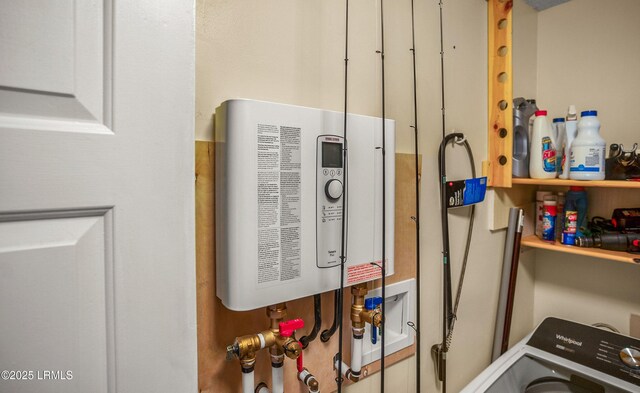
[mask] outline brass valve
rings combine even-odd
[[[368,292],[366,284],[360,284],[352,287],[351,290],[353,300],[351,308],[351,316],[352,326],[355,328],[364,328],[366,321],[362,319],[362,314],[364,309],[365,297]]]
[[[291,338],[287,338],[283,344],[282,346],[284,350],[284,354],[291,359],[297,359],[300,355],[302,351],[302,349],[298,341],[295,340]]]
[[[382,321],[382,315],[381,311],[379,307],[376,308],[372,310],[365,310],[361,311],[361,317],[365,322],[369,323],[374,326],[379,328]]]
[[[364,329],[366,322],[376,327],[380,327],[382,320],[382,314],[379,306],[371,310],[365,309],[365,297],[368,292],[366,284],[360,284],[352,287],[351,290],[353,300],[351,308],[351,315],[352,327],[355,329]]]

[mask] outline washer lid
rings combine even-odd
[[[544,377],[535,380],[528,384],[524,392],[525,393],[600,393],[604,392],[604,388],[599,385],[600,389],[595,390],[586,388],[569,380],[555,377]]]

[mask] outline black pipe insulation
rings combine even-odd
[[[315,340],[321,327],[322,322],[321,303],[321,295],[317,293],[314,297],[314,325],[310,334],[302,337],[299,340],[301,344],[303,349],[306,349],[308,345],[311,341]]]
[[[320,338],[322,342],[328,342],[337,329],[338,325],[339,294],[339,289],[334,291],[334,313],[333,322],[330,328],[325,330],[321,333]]]

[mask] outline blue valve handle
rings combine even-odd
[[[373,298],[369,298],[365,299],[365,303],[364,308],[367,310],[373,310],[383,303],[382,302],[382,297],[371,297]],[[371,343],[375,345],[377,342],[378,332],[378,328],[373,325],[371,325]]]

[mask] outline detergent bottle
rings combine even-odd
[[[557,174],[556,167],[556,151],[555,142],[551,126],[547,118],[547,110],[540,110],[535,112],[531,142],[530,159],[530,165],[529,170],[531,178],[545,179],[546,178],[555,178]]]
[[[578,134],[571,146],[570,172],[569,177],[574,180],[605,180],[605,158],[606,143],[599,133],[600,127],[600,123],[597,117],[597,111],[593,110],[581,112],[581,118],[578,124]]]

